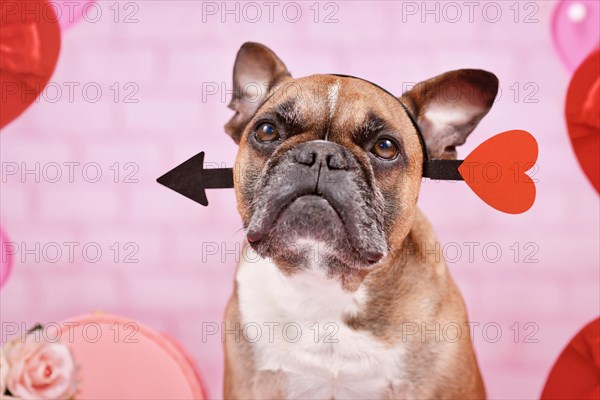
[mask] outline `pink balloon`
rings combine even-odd
[[[554,11],[552,27],[552,35],[555,48],[566,67],[572,72],[577,68],[589,53],[599,45],[600,29],[600,2],[597,0],[562,0],[556,7]]]
[[[7,249],[5,246],[9,241],[7,237],[4,233],[0,227],[0,287],[2,287],[9,277],[12,266],[13,259],[12,258],[12,254],[7,253]]]
[[[93,4],[96,0],[52,0],[51,2],[56,12],[60,26],[63,32],[71,27],[83,18],[84,15],[93,20],[99,18],[101,14],[98,14],[98,9],[101,9],[100,5]]]

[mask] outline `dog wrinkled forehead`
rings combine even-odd
[[[328,75],[314,75],[306,77],[289,80],[275,86],[273,92],[265,102],[265,105],[279,104],[283,102],[296,101],[298,105],[306,107],[313,106],[320,111],[323,111],[323,107],[328,107],[328,93],[335,88],[339,88],[340,84],[340,79],[334,76]],[[305,107],[303,111],[308,111]]]
[[[419,152],[421,148],[417,133],[409,117],[397,99],[379,87],[367,81],[353,77],[330,75],[313,75],[306,77],[287,81],[275,87],[267,99],[254,116],[255,121],[269,114],[276,114],[289,124],[311,130],[321,130],[322,139],[333,140],[374,129],[385,129],[399,135]]]

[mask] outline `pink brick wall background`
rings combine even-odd
[[[1,292],[1,322],[48,322],[99,309],[136,319],[177,339],[187,348],[203,374],[213,397],[221,396],[222,352],[219,338],[202,341],[202,322],[220,322],[233,282],[235,255],[202,256],[203,243],[214,242],[233,250],[243,237],[232,191],[209,191],[210,208],[202,207],[156,184],[155,178],[202,149],[207,152],[207,161],[232,165],[237,148],[221,129],[231,115],[220,95],[203,96],[203,86],[211,82],[231,88],[230,76],[236,51],[244,41],[262,41],[276,51],[296,77],[327,71],[362,76],[400,94],[405,85],[460,67],[489,69],[501,79],[501,97],[458,155],[463,156],[492,134],[517,127],[535,134],[540,146],[537,202],[528,213],[514,217],[490,209],[463,184],[425,182],[420,204],[434,225],[442,244],[459,243],[464,255],[449,265],[464,295],[475,329],[475,344],[490,398],[535,398],[540,394],[547,372],[563,346],[581,326],[599,314],[599,197],[581,172],[571,149],[562,115],[570,75],[555,54],[550,37],[550,21],[555,2],[519,3],[520,15],[515,23],[514,2],[496,2],[503,15],[496,24],[484,20],[480,3],[469,23],[468,8],[460,1],[461,20],[454,23],[428,15],[406,15],[401,2],[371,2],[301,3],[302,17],[294,24],[282,17],[283,2],[276,7],[271,24],[266,4],[258,2],[263,14],[259,22],[244,21],[244,3],[237,3],[242,14],[238,23],[233,15],[204,15],[202,1],[137,1],[128,2],[99,2],[102,16],[97,23],[82,21],[64,33],[60,59],[50,87],[40,101],[1,132],[1,155],[3,166],[13,162],[31,168],[79,161],[72,184],[68,179],[66,166],[58,184],[29,175],[3,177],[1,196],[1,225],[12,241],[31,248],[52,243],[77,242],[74,260],[70,261],[65,247],[59,261],[51,264],[52,252],[37,262],[32,255],[16,260],[12,276]],[[96,264],[83,259],[81,247],[95,242],[103,251]],[[81,87],[92,82],[103,90],[99,102],[85,100]],[[495,243],[503,250],[499,262],[485,261],[496,252],[481,253],[485,243]],[[98,164],[103,175],[98,183],[87,183],[80,167],[88,165],[86,178],[95,178],[92,162]],[[494,343],[495,329],[481,330],[489,322],[502,328],[502,336]],[[124,263],[124,257],[137,247],[136,263]],[[465,242],[479,242],[471,261]],[[79,83],[70,102],[66,82]],[[236,3],[215,2],[209,6],[234,8]],[[524,17],[534,11],[538,22],[524,23]],[[325,16],[334,11],[337,23],[324,23]],[[54,103],[56,85],[64,89],[61,97]],[[123,100],[137,88],[134,104]],[[120,251],[117,259],[110,246],[117,241]],[[123,19],[131,14],[138,22],[124,24]],[[123,181],[131,171],[138,183]],[[514,259],[514,242],[520,250],[516,263]],[[294,18],[294,9],[287,9],[287,18]],[[254,10],[246,8],[248,18],[254,18]],[[115,83],[121,90],[115,103]],[[519,337],[515,339],[515,323],[519,323]],[[120,174],[115,184],[114,163]],[[454,257],[454,248],[447,247],[449,257]],[[315,23],[315,6],[320,12]]]

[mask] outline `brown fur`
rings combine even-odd
[[[346,290],[353,291],[363,284],[367,289],[368,301],[356,316],[346,318],[346,324],[354,329],[367,331],[389,345],[404,343],[407,349],[406,378],[399,387],[391,387],[385,398],[415,398],[480,399],[486,396],[466,324],[468,320],[462,298],[448,271],[441,254],[431,252],[437,240],[430,224],[416,206],[420,188],[423,159],[421,145],[410,119],[395,99],[369,83],[357,79],[323,75],[292,79],[281,61],[262,45],[248,44],[241,49],[241,62],[254,56],[269,58],[263,63],[271,73],[263,74],[265,91],[256,103],[247,102],[242,92],[235,93],[232,104],[236,114],[225,128],[240,145],[235,172],[236,194],[239,212],[246,225],[252,214],[251,199],[257,179],[268,166],[269,156],[262,155],[248,143],[252,127],[263,113],[289,100],[294,100],[298,114],[309,119],[305,132],[284,141],[275,152],[281,152],[301,142],[322,138],[327,130],[328,140],[346,147],[366,169],[371,164],[365,152],[347,133],[364,122],[367,112],[374,112],[390,123],[399,134],[408,165],[370,170],[378,189],[385,200],[385,229],[390,253],[373,268],[350,270],[337,278]],[[453,158],[456,154],[453,146],[460,145],[491,106],[495,93],[492,82],[476,72],[459,71],[427,82],[400,98],[417,115],[431,154],[440,158]],[[285,375],[275,372],[266,373],[256,371],[252,344],[243,340],[236,342],[228,337],[225,344],[225,399],[285,398]],[[461,99],[479,107],[479,112],[471,116],[467,124],[453,130],[451,135],[444,136],[428,128],[424,115],[432,96],[431,87],[435,85],[442,90],[453,80],[471,97]],[[462,335],[456,343],[419,334],[423,323],[427,329],[434,329],[436,323],[442,325],[454,322],[460,326]],[[329,113],[326,88],[335,83],[341,84],[335,108],[335,118],[324,123],[323,116]],[[225,317],[229,329],[241,321],[236,290],[230,300]],[[285,273],[295,273],[294,266],[279,261],[278,265]],[[406,325],[420,329],[413,335],[407,336]],[[236,70],[244,69],[236,63]]]
[[[424,253],[418,246],[433,250],[436,240],[430,224],[419,211],[412,228],[403,245],[388,258],[385,263],[366,276],[364,283],[368,289],[369,304],[355,317],[347,320],[347,324],[356,330],[365,330],[389,344],[405,343],[407,347],[406,363],[412,367],[407,371],[407,382],[404,388],[391,388],[385,399],[411,398],[428,399],[485,399],[485,392],[466,323],[468,319],[462,298],[443,261],[436,262],[436,255]],[[281,374],[256,371],[253,366],[252,345],[242,340],[238,343],[228,340],[225,344],[226,362],[224,395],[226,399],[285,399],[285,377]],[[456,343],[446,342],[444,334],[406,333],[403,337],[402,330],[403,324],[420,329],[424,323],[427,330],[434,331],[436,322],[442,327],[449,323],[458,324],[461,328],[461,337]],[[230,300],[225,317],[226,325],[230,327],[241,321],[235,293]],[[454,333],[446,335],[454,340]]]

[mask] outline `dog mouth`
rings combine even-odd
[[[353,212],[352,207],[330,198],[324,193],[305,193],[301,192],[293,195],[281,197],[274,202],[267,207],[268,211],[261,224],[251,224],[247,232],[248,243],[256,249],[264,248],[272,250],[265,253],[270,253],[276,248],[289,248],[290,244],[306,239],[311,239],[319,243],[324,243],[335,251],[336,255],[347,260],[353,259],[352,265],[373,265],[382,259],[385,255],[385,250],[374,246],[364,246],[365,240],[349,216]]]
[[[338,210],[322,195],[314,193],[312,194],[300,194],[283,203],[279,209],[274,209],[273,212],[274,217],[272,220],[271,226],[267,226],[266,229],[256,230],[249,230],[247,234],[247,239],[251,244],[259,242],[267,235],[272,226],[278,224],[280,220],[286,213],[295,202],[299,202],[304,204],[309,203],[319,204],[321,208],[333,210],[337,217],[337,221],[343,224],[344,222]]]

